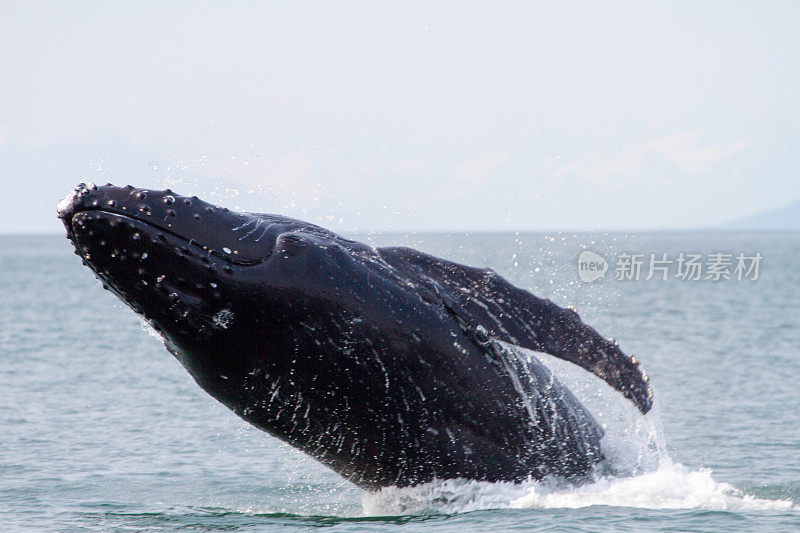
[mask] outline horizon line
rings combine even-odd
[[[699,227],[697,228],[658,228],[632,229],[542,229],[530,230],[526,229],[492,230],[437,229],[423,230],[408,230],[398,229],[361,231],[363,230],[342,230],[335,233],[354,235],[413,235],[417,234],[438,235],[476,235],[511,234],[607,234],[611,233],[642,234],[670,234],[693,233],[749,234],[800,233],[800,228],[748,228],[714,227]],[[0,237],[42,237],[65,236],[64,232],[0,232]]]

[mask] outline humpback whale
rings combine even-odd
[[[107,288],[147,320],[163,338],[165,346],[189,372],[199,386],[246,421],[306,453],[367,490],[455,478],[515,482],[552,476],[578,482],[591,474],[604,457],[600,445],[603,429],[570,391],[526,348],[569,361],[604,380],[646,413],[652,406],[653,392],[638,362],[582,321],[577,313],[514,286],[490,269],[465,266],[404,247],[377,248],[347,239],[316,225],[278,215],[237,212],[168,190],[80,184],[57,208],[76,252]]]

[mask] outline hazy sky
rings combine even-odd
[[[684,228],[715,223],[786,204],[800,197],[800,42],[798,2],[703,2],[393,3],[250,3],[148,2],[0,2],[0,232],[60,232],[54,205],[80,180],[160,187],[251,210],[278,212],[317,222],[337,230],[504,230]]]

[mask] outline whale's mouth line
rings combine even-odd
[[[133,217],[100,209],[83,209],[62,218],[67,222],[75,244],[76,252],[103,283],[104,287],[119,297],[161,334],[164,332],[157,322],[164,319],[164,313],[170,312],[166,318],[205,330],[214,317],[197,313],[194,318],[188,314],[191,307],[204,299],[219,300],[219,288],[225,285],[235,270],[224,260],[222,265],[216,263],[217,255],[211,256],[212,250],[205,248],[181,235],[167,231],[156,225]],[[205,276],[201,286],[188,283],[177,274],[159,270],[138,271],[138,284],[123,286],[115,276],[110,274],[105,265],[97,263],[95,258],[83,247],[78,244],[82,238],[77,229],[84,221],[101,220],[107,223],[115,222],[128,225],[135,233],[146,232],[151,234],[137,238],[143,240],[149,239],[158,249],[175,252],[174,260],[187,260],[198,266]],[[129,256],[141,263],[154,251],[148,250],[140,255]],[[149,308],[143,304],[146,298],[149,302]],[[154,312],[153,300],[157,302]],[[200,321],[201,316],[205,322]]]
[[[262,262],[269,258],[271,253],[267,254],[264,258],[256,261],[249,261],[237,259],[228,254],[223,250],[217,250],[209,247],[194,238],[189,238],[177,232],[140,218],[126,214],[112,211],[99,207],[90,207],[71,212],[67,217],[60,217],[66,219],[70,234],[74,237],[76,232],[73,223],[76,216],[83,214],[95,213],[104,215],[110,218],[115,218],[122,219],[129,223],[136,223],[148,228],[156,235],[161,234],[166,234],[180,240],[188,245],[196,247],[204,252],[228,263],[241,266],[248,266],[257,264]]]

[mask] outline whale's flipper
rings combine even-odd
[[[459,321],[472,327],[483,326],[488,337],[546,353],[578,365],[599,377],[632,401],[645,414],[652,406],[653,395],[646,376],[635,360],[625,355],[615,343],[605,338],[583,322],[576,312],[557,306],[549,300],[540,298],[511,284],[492,270],[475,268],[451,262],[404,247],[379,248],[380,256],[395,269],[412,279],[417,279],[437,295]]]

